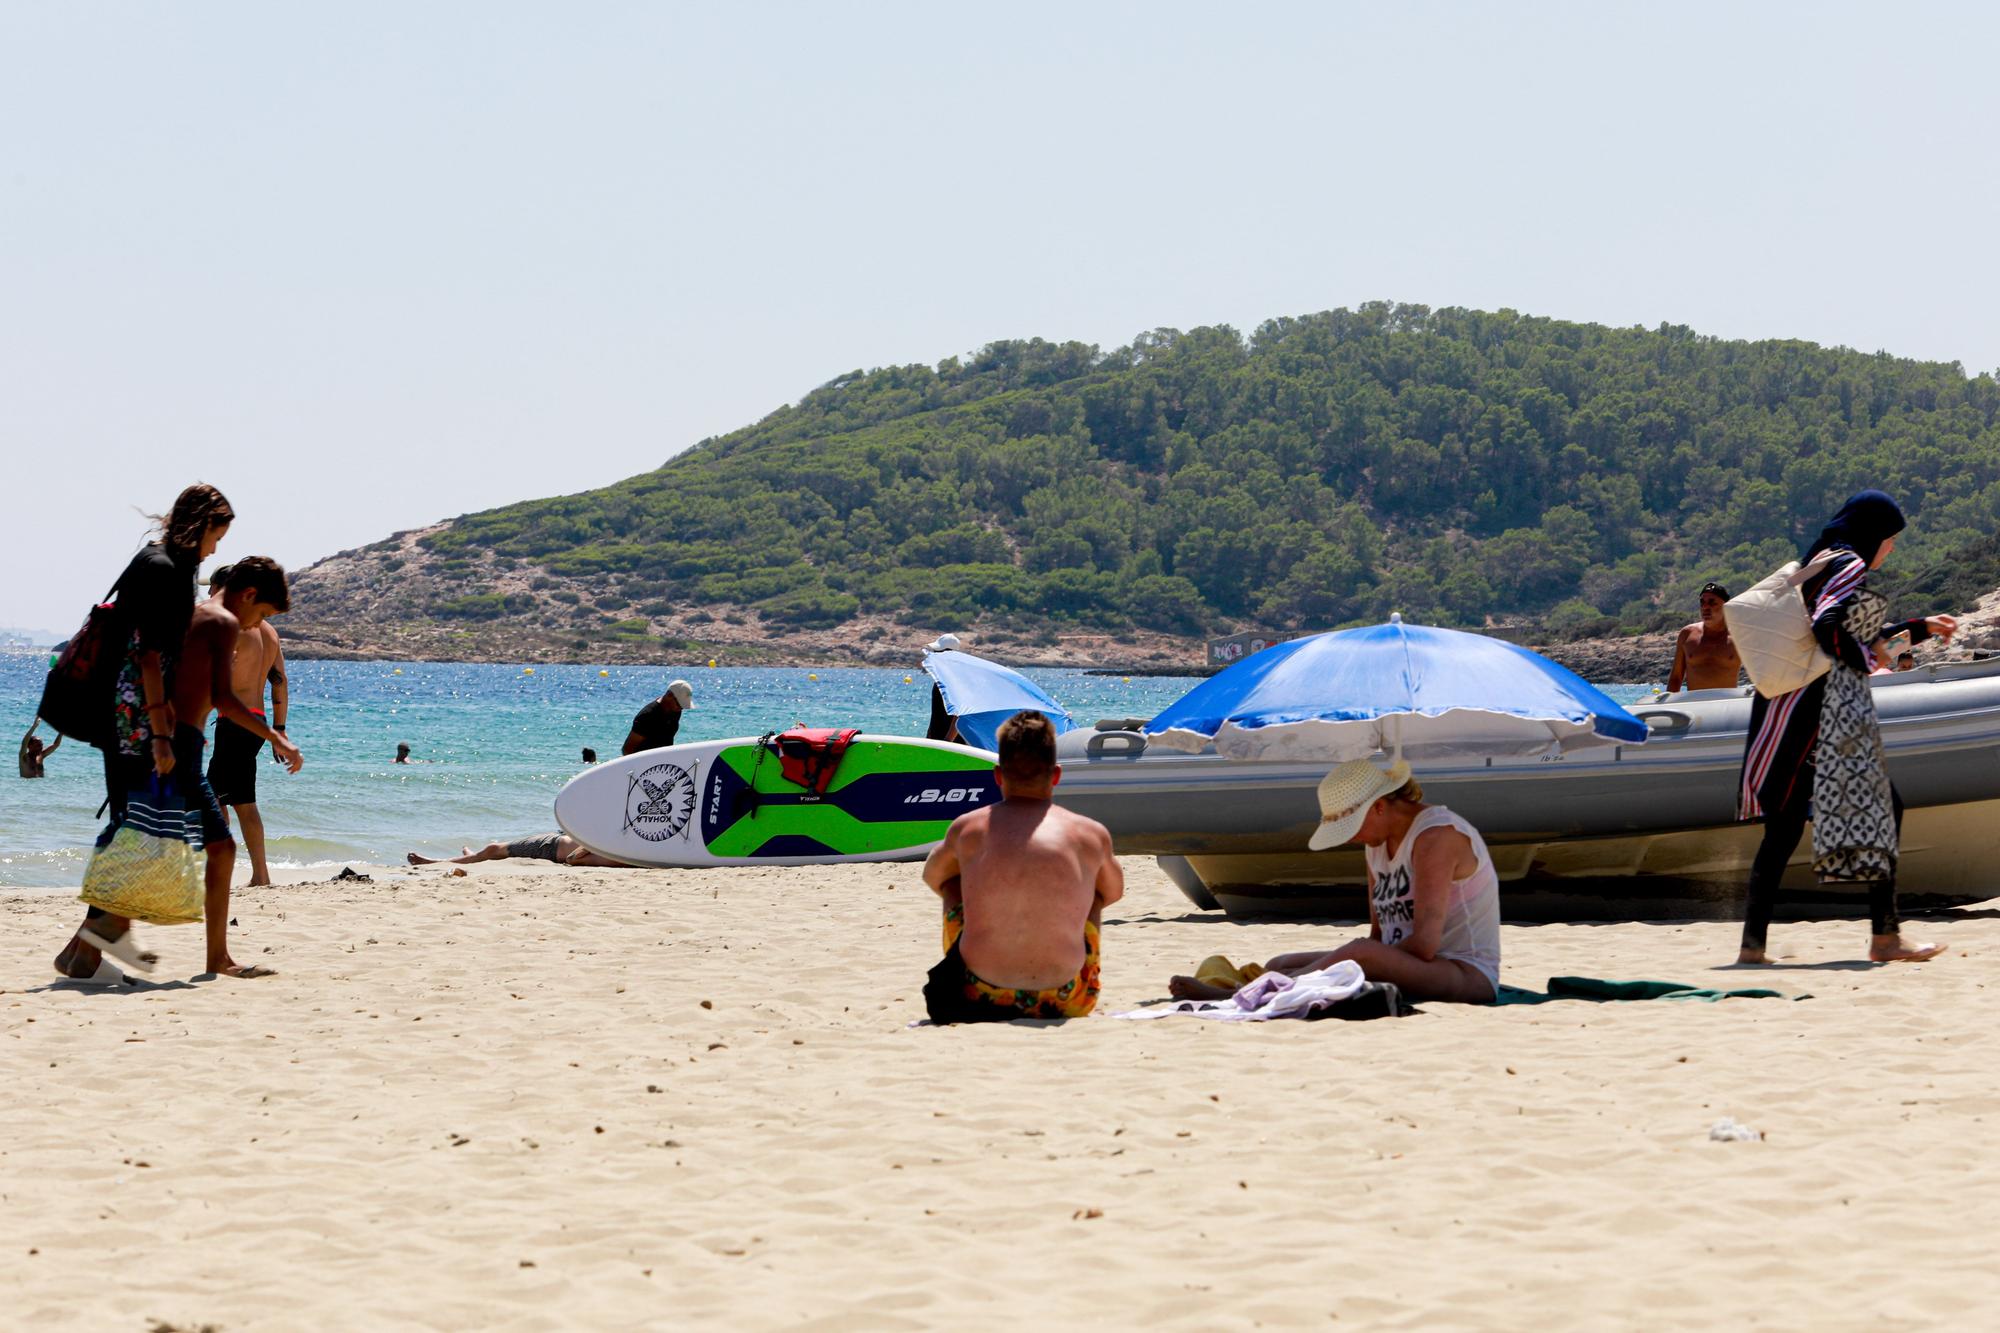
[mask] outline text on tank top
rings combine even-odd
[[[1467,962],[1497,984],[1499,960],[1498,877],[1482,838],[1472,826],[1442,806],[1431,806],[1420,812],[1391,858],[1385,846],[1363,849],[1373,880],[1371,899],[1383,942],[1394,947],[1413,935],[1415,900],[1411,859],[1419,835],[1435,828],[1454,828],[1469,839],[1477,861],[1471,875],[1452,882],[1437,956]]]

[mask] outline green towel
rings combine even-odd
[[[1765,988],[1719,990],[1674,982],[1647,980],[1622,981],[1584,977],[1551,977],[1546,994],[1503,984],[1494,1003],[1499,1005],[1540,1004],[1558,1000],[1577,1000],[1597,1002],[1667,999],[1712,1002],[1726,998],[1780,998],[1807,999],[1809,995],[1788,996],[1779,991]]]

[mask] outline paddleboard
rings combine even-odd
[[[556,797],[555,816],[562,830],[599,855],[642,866],[794,865],[916,859],[930,853],[956,816],[998,801],[993,753],[962,745],[907,737],[874,737],[864,733],[850,744],[823,796],[785,779],[778,755],[751,737],[650,749],[589,768],[568,783]]]

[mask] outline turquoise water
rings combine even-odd
[[[333,866],[347,861],[395,862],[407,851],[454,855],[461,846],[554,830],[553,795],[579,769],[584,745],[606,758],[617,755],[634,712],[677,676],[693,684],[696,708],[683,717],[680,741],[754,735],[791,725],[854,726],[875,733],[921,735],[929,716],[929,679],[918,670],[539,666],[307,661],[292,663],[289,733],[307,755],[303,772],[289,776],[264,753],[258,792],[273,866]],[[66,740],[41,781],[0,780],[0,886],[74,886],[80,882],[103,794],[101,757],[91,749]],[[1026,672],[1084,724],[1105,716],[1151,716],[1197,683],[1194,679],[1096,676],[1070,669]],[[25,731],[37,704],[48,660],[44,652],[0,650],[0,715]],[[1621,703],[1640,698],[1642,686],[1606,686]],[[411,744],[415,763],[392,763],[398,741]]]
[[[580,748],[590,745],[602,759],[617,756],[634,712],[677,676],[693,684],[696,708],[683,717],[680,741],[752,735],[790,725],[856,726],[876,733],[921,735],[929,716],[929,679],[918,670],[536,666],[529,675],[519,666],[415,663],[293,662],[289,733],[307,756],[303,772],[289,776],[264,753],[258,792],[273,866],[398,861],[406,851],[456,854],[460,846],[554,830],[553,795],[581,767]],[[103,793],[99,752],[66,740],[40,782],[0,779],[0,886],[75,886],[81,878]],[[1110,716],[1150,716],[1197,683],[1189,678],[1109,678],[1074,671],[1027,672],[1083,722]],[[7,739],[16,743],[32,718],[48,663],[47,653],[0,651],[0,715],[18,727]],[[409,742],[416,762],[402,767],[391,762],[398,742]]]

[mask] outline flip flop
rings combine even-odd
[[[257,965],[239,966],[235,972],[216,972],[217,977],[227,976],[233,979],[258,979],[270,977],[277,975],[276,969]]]
[[[127,979],[125,974],[121,971],[108,959],[101,959],[94,974],[87,977],[74,977],[58,970],[57,975],[60,980],[81,987],[113,987],[122,983]]]
[[[97,948],[102,953],[117,959],[133,970],[148,975],[154,971],[159,959],[157,954],[137,948],[130,929],[116,939],[107,939],[85,926],[78,931],[78,937],[88,944]]]

